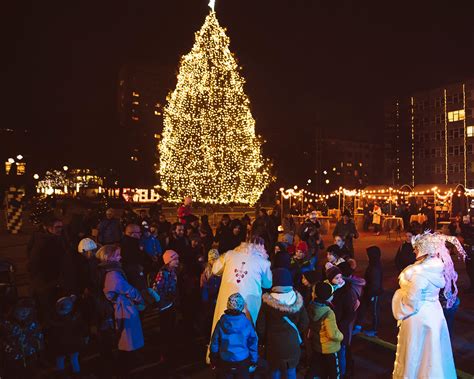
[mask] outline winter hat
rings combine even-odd
[[[231,295],[228,297],[227,308],[229,310],[233,310],[241,312],[243,311],[245,305],[245,301],[241,294],[239,293],[235,293]]]
[[[336,266],[331,266],[326,270],[326,274],[327,278],[329,281],[330,283],[333,279],[333,278],[339,274],[342,274],[341,270]]]
[[[308,251],[308,246],[306,242],[305,241],[301,241],[297,244],[296,249],[296,250],[300,250],[304,252],[305,253],[309,252]]]
[[[347,261],[344,261],[337,265],[337,267],[340,271],[341,272],[343,277],[350,277],[353,273],[354,272],[350,265]]]
[[[208,253],[208,262],[213,262],[219,259],[220,255],[218,250],[216,249],[210,249]]]
[[[313,285],[317,282],[319,278],[317,277],[319,276],[317,272],[315,271],[307,271],[302,274],[305,279],[312,285]]]
[[[276,253],[274,257],[273,264],[274,269],[282,268],[289,269],[290,269],[291,263],[290,255],[285,251],[280,251]]]
[[[72,295],[67,297],[63,297],[57,300],[56,305],[56,311],[60,316],[64,316],[68,314],[72,311],[75,302],[77,298],[75,295]]]
[[[171,261],[180,259],[178,253],[172,250],[166,250],[163,255],[163,260],[165,265],[170,263]]]
[[[288,269],[284,268],[278,268],[272,271],[273,282],[272,287],[272,292],[284,293],[289,292],[293,289],[293,285],[291,273]]]
[[[78,251],[79,253],[83,253],[88,251],[92,251],[96,249],[97,249],[97,245],[94,240],[93,240],[89,238],[85,238],[81,240],[78,245]]]
[[[322,301],[326,301],[332,296],[334,291],[333,287],[330,283],[326,282],[319,282],[315,284],[314,291],[315,296],[317,300]]]

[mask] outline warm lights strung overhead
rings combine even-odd
[[[244,79],[239,73],[239,68],[229,48],[229,39],[219,24],[211,2],[211,10],[202,27],[195,35],[195,42],[191,51],[182,58],[175,90],[168,97],[168,103],[164,110],[164,122],[163,137],[159,145],[160,155],[160,171],[162,186],[169,194],[168,201],[181,202],[184,196],[191,196],[197,201],[214,204],[233,203],[254,204],[271,180],[270,171],[270,162],[262,157],[261,151],[262,139],[255,134],[255,123],[250,110],[250,102],[244,91]]]

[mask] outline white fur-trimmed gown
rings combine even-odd
[[[409,266],[400,274],[399,279],[400,288],[395,293],[392,300],[392,311],[399,324],[398,342],[393,374],[393,378],[414,379],[457,379],[456,373],[448,328],[439,299],[439,291],[446,285],[443,274],[444,264],[439,258],[429,258]]]

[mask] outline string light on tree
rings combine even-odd
[[[191,51],[181,59],[176,88],[168,97],[168,103],[164,110],[164,122],[163,137],[159,145],[160,155],[160,175],[163,189],[168,191],[168,201],[179,202],[185,196],[191,196],[197,201],[214,204],[237,203],[254,204],[272,179],[270,173],[270,162],[262,157],[261,150],[263,139],[255,134],[255,123],[250,110],[250,102],[244,91],[244,79],[239,73],[239,67],[229,48],[230,41],[217,19],[214,9],[215,1],[211,0],[209,4],[211,10],[200,30],[195,35],[195,42]]]

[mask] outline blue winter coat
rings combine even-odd
[[[211,339],[210,354],[218,354],[221,360],[228,362],[238,362],[248,359],[252,362],[257,362],[258,358],[258,337],[252,324],[243,313],[232,314],[231,312],[227,312],[221,317],[216,326]]]

